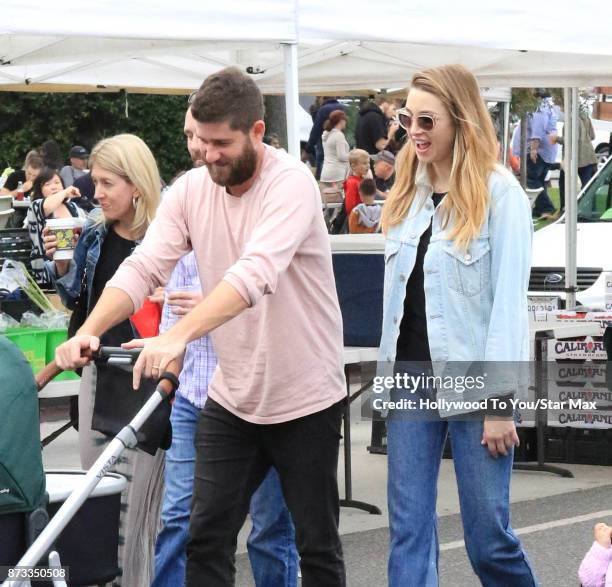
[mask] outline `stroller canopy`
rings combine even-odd
[[[38,399],[37,389],[31,367],[17,347],[4,336],[0,337],[0,515],[19,512],[29,512],[35,509],[44,501],[45,489],[45,477],[42,463]]]

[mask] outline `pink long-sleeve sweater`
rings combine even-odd
[[[342,356],[343,343],[342,324],[332,267],[329,239],[321,211],[319,190],[312,175],[303,164],[281,151],[266,147],[261,169],[252,187],[242,197],[234,197],[211,180],[206,166],[192,170],[177,181],[164,199],[142,243],[122,265],[106,286],[124,289],[138,309],[156,286],[166,283],[177,261],[193,247],[205,296],[223,279],[232,285],[250,306],[246,310],[211,333],[213,344],[218,357],[218,365],[209,388],[209,396],[238,417],[257,424],[273,424],[291,420],[320,411],[343,399],[346,393]]]
[[[578,574],[583,587],[612,587],[612,547],[605,548],[597,542],[594,542],[591,548],[584,558],[579,568]]]

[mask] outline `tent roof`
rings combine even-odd
[[[162,91],[195,89],[209,73],[231,64],[250,69],[264,93],[283,93],[284,89],[282,42],[299,42],[299,83],[301,93],[343,92],[405,86],[415,70],[451,62],[462,63],[474,72],[482,86],[584,86],[612,84],[612,45],[609,41],[610,6],[591,0],[554,7],[533,1],[469,0],[452,4],[445,0],[415,0],[408,5],[391,0],[353,0],[350,5],[334,0],[254,0],[238,3],[217,3],[187,0],[172,5],[165,0],[130,0],[124,4],[109,0],[91,0],[82,11],[66,0],[43,3],[35,0],[4,0],[0,28],[0,88],[42,90],[48,87],[151,89]]]

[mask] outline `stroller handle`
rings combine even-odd
[[[125,349],[121,347],[101,346],[98,350],[92,354],[92,359],[98,363],[120,365],[134,365],[143,348],[129,349]],[[166,395],[171,395],[178,386],[178,382],[177,378],[180,371],[180,364],[176,361],[172,361],[167,367],[166,371],[160,376],[159,383]],[[57,365],[54,359],[44,367],[35,377],[36,384],[39,391],[47,385],[51,380],[63,371]]]
[[[121,365],[134,365],[140,354],[143,348],[129,349],[125,349],[121,347],[101,346],[97,351],[93,353],[93,359],[98,363]],[[163,393],[166,397],[172,398],[175,391],[178,387],[178,376],[180,372],[180,365],[176,360],[169,363],[164,373],[161,374],[158,380],[158,390]]]
[[[141,348],[131,349],[125,349],[121,347],[101,346],[97,351],[93,353],[93,359],[98,363],[121,364],[134,364],[138,358],[142,350]]]
[[[130,350],[119,347],[101,346],[99,350],[92,354],[92,358],[97,362],[101,363],[120,364],[133,365],[136,361],[142,349],[134,349]],[[40,371],[36,374],[35,379],[38,391],[42,389],[59,374],[62,373],[62,369],[58,366],[55,360],[52,360]]]

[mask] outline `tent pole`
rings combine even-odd
[[[285,100],[286,108],[287,130],[288,153],[300,159],[300,151],[298,121],[299,98],[298,89],[298,64],[297,45],[294,43],[283,44],[284,60]]]
[[[503,102],[502,110],[503,114],[502,133],[502,139],[501,143],[502,153],[502,162],[505,167],[508,163],[509,133],[510,127],[510,102]]]
[[[564,93],[565,107],[564,142],[565,146],[564,153],[565,181],[565,218],[566,246],[565,250],[566,262],[565,275],[566,309],[574,309],[576,304],[577,268],[577,195],[576,191],[577,181],[578,126],[578,88],[565,88]]]

